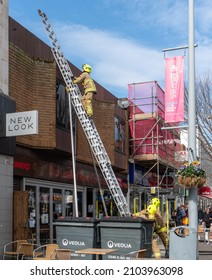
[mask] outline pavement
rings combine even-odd
[[[212,242],[211,240],[209,244],[207,244],[207,242],[202,241],[198,241],[199,256],[199,260],[212,260]],[[164,248],[162,244],[159,244],[159,245],[161,252],[161,260],[170,260],[166,258],[165,257],[165,252]],[[153,257],[153,258],[147,260],[158,260]]]
[[[210,244],[208,244],[205,242],[201,241],[200,243],[199,241],[199,260],[212,260],[212,243],[210,240]]]

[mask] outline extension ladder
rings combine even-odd
[[[64,56],[55,34],[51,26],[45,13],[43,13],[39,8],[38,13],[41,18],[48,36],[53,47],[51,49],[54,57],[62,75],[66,84],[70,91],[68,94],[70,94],[72,104],[74,108],[88,141],[92,151],[99,166],[105,180],[110,191],[114,201],[121,216],[129,217],[131,214],[129,211],[128,205],[112,168],[108,155],[106,151],[96,128],[93,122],[89,120],[83,106],[81,102],[81,98],[82,96],[78,86],[73,84],[73,74],[67,61]]]

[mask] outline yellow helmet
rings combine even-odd
[[[82,67],[83,71],[90,73],[91,73],[92,67],[88,64],[83,64]]]
[[[155,205],[157,209],[160,205],[160,200],[159,199],[155,197],[155,199],[154,197],[151,201],[151,204]]]
[[[148,214],[148,218],[151,220],[155,219],[155,214],[157,210],[156,206],[152,204],[150,204],[147,208]]]
[[[151,204],[147,207],[147,210],[150,215],[151,214],[155,214],[157,210],[155,205]]]

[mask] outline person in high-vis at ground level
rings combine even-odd
[[[93,95],[97,93],[96,87],[94,82],[92,78],[90,76],[91,70],[92,72],[92,67],[88,64],[83,64],[82,67],[83,71],[81,75],[78,77],[74,77],[73,83],[76,84],[82,83],[84,90],[81,101],[84,108],[88,117],[91,118],[93,118],[93,107],[92,105]],[[66,90],[68,91],[67,87]]]
[[[155,225],[153,237],[154,242],[153,240],[154,245],[153,245],[155,252],[154,254],[159,256],[160,259],[161,253],[160,255],[160,250],[157,243],[157,235],[158,235],[162,242],[165,248],[165,257],[168,257],[169,253],[168,251],[169,249],[169,244],[168,239],[167,228],[162,217],[160,210],[160,202],[159,198],[156,197],[151,199],[151,204],[155,205],[156,209],[157,209],[155,213]],[[155,240],[154,238],[155,236]]]
[[[151,199],[151,203],[149,204],[155,205],[156,209],[159,210],[161,209],[159,209],[160,205],[160,201],[159,198],[155,197]]]
[[[161,257],[161,252],[158,243],[157,237],[159,236],[165,248],[165,257],[168,258],[168,240],[167,229],[164,222],[159,209],[160,201],[159,199],[155,199],[153,198],[150,205],[145,209],[139,212],[134,214],[134,216],[143,217],[143,218],[147,218],[150,220],[154,220],[154,229],[152,241],[152,250],[155,258],[160,259]]]

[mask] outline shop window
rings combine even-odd
[[[125,138],[126,140],[125,129],[125,125],[124,121],[119,119],[120,118],[115,117],[114,119],[115,129],[115,151],[117,151],[125,154],[125,147],[126,143]]]
[[[69,216],[73,217],[73,198],[74,200],[73,195],[73,191],[67,191],[69,190],[65,191],[65,215],[68,216]]]
[[[87,188],[87,217],[93,217],[95,214],[94,200],[93,195],[94,189],[92,188]]]
[[[29,238],[32,242],[36,243],[36,188],[33,186],[28,186],[27,185],[26,190],[28,193],[28,230]]]
[[[74,197],[73,191],[66,190],[65,193],[65,210],[66,216],[75,216],[75,212]],[[77,193],[77,200],[78,214],[80,218],[83,214],[83,192],[79,191]]]
[[[62,190],[58,189],[53,189],[53,199],[52,197],[53,205],[53,222],[57,220],[61,215],[62,217]],[[57,227],[53,226],[53,241],[56,242],[56,228]]]
[[[104,189],[101,194],[99,190],[96,197],[96,217],[98,218],[102,218],[106,215],[111,216],[117,216],[119,215],[118,210],[109,191],[105,191]]]
[[[62,216],[62,191],[60,190],[55,190],[54,188],[53,193],[53,216],[54,222],[58,217]]]
[[[77,194],[77,198],[78,202],[77,200],[78,206],[78,213],[79,217],[82,217],[83,213],[83,193],[80,191],[78,191]]]
[[[49,241],[49,210],[50,212],[49,205],[49,189],[45,188],[40,188],[40,242],[43,243],[48,243]]]
[[[66,92],[65,85],[61,83],[58,80],[56,88],[57,91],[56,94],[57,99],[56,102],[56,107],[57,107],[56,111],[56,115],[57,127],[64,130],[69,131],[70,131],[70,119],[69,104],[68,95]],[[76,115],[74,109],[72,111],[72,116],[73,132],[75,132],[76,120]]]
[[[49,193],[47,192],[41,192],[40,197],[40,221],[42,225],[48,224],[49,222]]]
[[[35,187],[29,187],[28,196],[28,208],[29,216],[28,223],[28,227],[31,229],[35,228],[36,224],[36,194]]]

